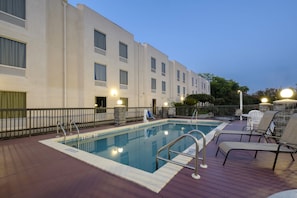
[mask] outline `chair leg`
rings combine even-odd
[[[220,133],[217,137],[216,142],[217,145],[219,138],[221,134]]]
[[[216,155],[215,156],[217,157],[220,147],[219,149],[219,146],[216,152]]]
[[[293,161],[295,161],[293,154],[294,153],[290,153],[292,160]]]
[[[254,159],[255,157],[256,159],[258,151],[255,151]]]
[[[272,170],[274,171],[275,169],[276,163],[278,158],[279,152],[281,145],[282,144],[279,144],[277,149],[274,162]]]
[[[275,169],[276,164],[279,152],[278,150],[276,153],[276,154],[273,166],[272,170],[274,171]]]
[[[224,166],[226,162],[230,151],[228,152],[227,153],[224,160],[223,165]]]

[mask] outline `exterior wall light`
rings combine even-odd
[[[168,107],[168,102],[164,102],[163,106],[164,104],[164,107]]]
[[[112,94],[110,95],[114,97],[117,96],[117,90],[116,89],[112,89],[110,93]]]
[[[287,99],[291,98],[294,94],[293,90],[289,88],[284,88],[286,89],[281,90],[280,95],[282,98]]]
[[[117,100],[117,105],[122,105],[123,103],[123,101],[121,100]]]
[[[182,95],[180,99],[181,101],[182,103],[184,101],[184,97]]]
[[[272,110],[273,106],[270,102],[269,104],[269,99],[266,97],[264,97],[260,99],[261,103],[259,103],[259,110],[262,112],[269,111],[267,110]]]
[[[262,103],[268,103],[268,99],[265,97],[264,96],[261,100]]]
[[[122,153],[123,152],[123,148],[121,147],[119,147],[118,150],[119,153]]]

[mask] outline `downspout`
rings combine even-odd
[[[66,10],[67,4],[67,0],[64,0],[63,3],[63,107],[66,108],[67,106],[67,42],[66,38],[67,32],[67,14],[66,16],[67,8]]]

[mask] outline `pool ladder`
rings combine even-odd
[[[59,121],[57,121],[57,137],[59,136],[60,128],[63,133],[64,137],[64,143],[66,142],[66,138],[67,134],[65,129],[64,127],[64,123],[62,123]],[[69,134],[72,134],[72,125],[74,126],[77,132],[78,138],[79,140],[79,133],[80,135],[79,129],[75,122],[72,120],[70,120],[69,125]]]
[[[64,123],[62,123],[59,121],[57,121],[57,137],[59,137],[59,133],[60,129],[62,130],[64,137],[64,144],[66,141],[66,130],[64,128]]]
[[[76,123],[72,120],[70,120],[69,124],[69,128],[70,132],[68,133],[72,134],[72,124],[74,126],[77,132],[77,137],[79,140],[79,136],[80,132],[78,127]]]
[[[193,111],[191,119],[191,123],[196,125],[195,129],[193,126],[192,124],[191,126],[192,130],[196,130],[194,129],[198,130],[198,122],[197,124],[198,116],[198,109],[197,108]],[[195,118],[195,123],[194,121]]]
[[[176,139],[167,144],[162,147],[157,151],[156,160],[156,169],[158,169],[158,160],[162,160],[167,162],[170,163],[194,170],[194,172],[191,176],[195,179],[200,179],[200,175],[198,173],[198,160],[202,160],[202,164],[200,164],[201,169],[202,168],[207,168],[206,159],[206,138],[204,133],[199,130],[192,130],[187,133],[182,135]],[[192,155],[187,153],[171,150],[171,147],[175,145],[178,142],[187,137],[188,137],[192,138],[195,144],[195,155]],[[195,159],[195,165],[194,167],[187,164],[185,164],[172,160],[170,154],[173,153],[189,157]],[[197,133],[202,136],[203,143],[202,154],[202,158],[198,158],[199,148],[199,143],[196,137],[191,134],[193,133]],[[164,150],[167,149],[167,155],[168,159],[164,158],[158,155]]]
[[[194,118],[196,121],[198,118],[198,109],[195,109],[193,112],[191,119],[192,122]]]

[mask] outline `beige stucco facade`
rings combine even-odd
[[[21,68],[0,64],[0,91],[26,92],[26,103],[27,108],[62,107],[94,107],[96,97],[106,97],[106,107],[114,107],[118,99],[127,97],[129,107],[163,106],[164,102],[179,102],[181,98],[193,93],[203,93],[210,94],[210,86],[208,81],[192,71],[188,70],[186,66],[174,60],[169,60],[167,55],[147,43],[141,43],[134,40],[134,35],[93,10],[83,5],[73,6],[62,0],[26,0],[26,16],[24,20],[10,15],[2,11],[0,15],[0,37],[26,44],[26,68]],[[106,34],[106,50],[102,52],[94,47],[94,30]],[[102,83],[94,79],[94,63],[106,66],[106,81]],[[127,47],[128,58],[124,59],[119,56],[119,43],[124,43]],[[128,73],[128,83],[124,86],[119,83],[120,70]],[[154,72],[151,67],[152,57],[157,64]],[[192,85],[193,77],[198,84]],[[23,25],[15,24],[14,19]],[[152,80],[156,86],[152,89]],[[181,76],[177,79],[178,71]],[[165,73],[161,70],[165,66]]]

